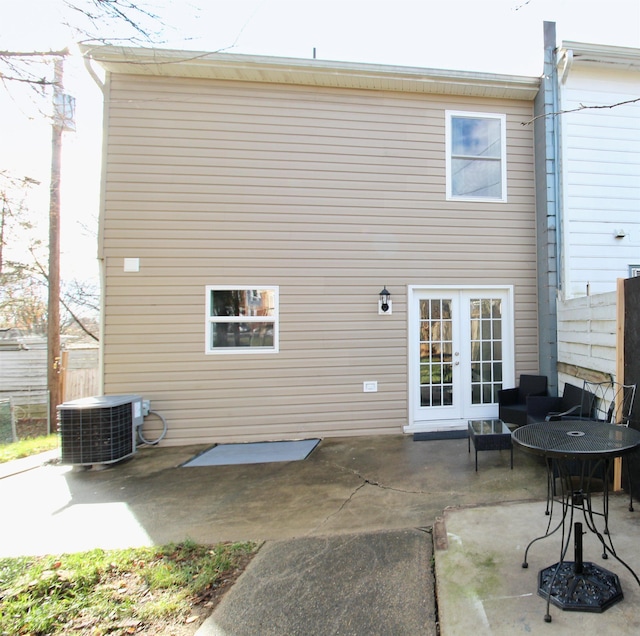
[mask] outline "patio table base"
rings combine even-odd
[[[602,612],[624,598],[618,575],[590,562],[577,563],[572,561],[564,561],[550,566],[539,572],[539,579],[538,594],[563,610],[569,611]]]

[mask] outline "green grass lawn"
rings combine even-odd
[[[0,463],[22,458],[35,454],[58,448],[59,442],[59,438],[57,434],[53,434],[46,436],[26,439],[12,443],[0,445]]]
[[[37,557],[0,558],[0,634],[19,634],[42,635],[73,634],[94,636],[136,634],[192,634],[211,611],[222,594],[242,571],[260,546],[253,543],[220,544],[211,546],[186,542],[156,547],[106,551],[100,549],[82,553]]]

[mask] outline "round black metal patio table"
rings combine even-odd
[[[612,543],[608,522],[609,477],[613,460],[636,450],[640,445],[640,432],[626,427],[587,420],[558,420],[531,424],[517,428],[512,434],[513,441],[524,450],[544,457],[547,465],[548,489],[547,514],[550,500],[553,512],[554,472],[559,475],[561,488],[562,518],[556,527],[551,531],[551,512],[546,534],[532,540],[527,547],[522,567],[527,567],[528,550],[534,543],[551,535],[562,527],[562,545],[560,562],[539,571],[538,593],[548,601],[545,621],[550,622],[549,603],[553,604],[565,610],[601,612],[623,598],[618,576],[599,566],[582,560],[582,523],[573,523],[574,508],[582,509],[586,525],[598,538],[603,548],[603,558],[610,554],[630,571],[640,586],[640,580],[630,567],[618,557]],[[591,495],[596,473],[602,475],[602,513],[594,512]],[[564,560],[573,530],[574,539],[574,561]],[[604,518],[604,528],[602,532],[598,530],[594,515]],[[577,475],[572,469],[578,467]]]

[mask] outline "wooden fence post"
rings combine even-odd
[[[61,354],[60,384],[60,390],[61,402],[65,402],[66,400],[67,378],[69,354],[68,350],[63,350]]]
[[[617,290],[616,302],[617,318],[616,322],[617,326],[616,335],[616,380],[624,385],[624,334],[625,326],[624,324],[625,310],[624,279],[618,278],[616,292]],[[615,458],[614,463],[613,488],[614,492],[622,490],[622,458]],[[616,404],[616,412],[619,412],[620,404]],[[620,400],[624,397],[617,394],[616,399]]]

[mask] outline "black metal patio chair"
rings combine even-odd
[[[555,412],[548,415],[546,420],[555,419],[587,420],[628,427],[635,398],[636,388],[635,384],[626,385],[615,381],[599,382],[593,382],[585,380],[583,384],[580,409],[572,408],[565,412]],[[603,473],[601,466],[597,465],[575,462],[567,466],[568,475],[582,481],[588,474],[589,479],[609,480],[610,476]],[[626,468],[629,491],[629,511],[633,511],[632,487],[630,465],[628,459],[624,463]],[[558,472],[554,471],[554,481],[553,494],[555,494],[555,478]]]

